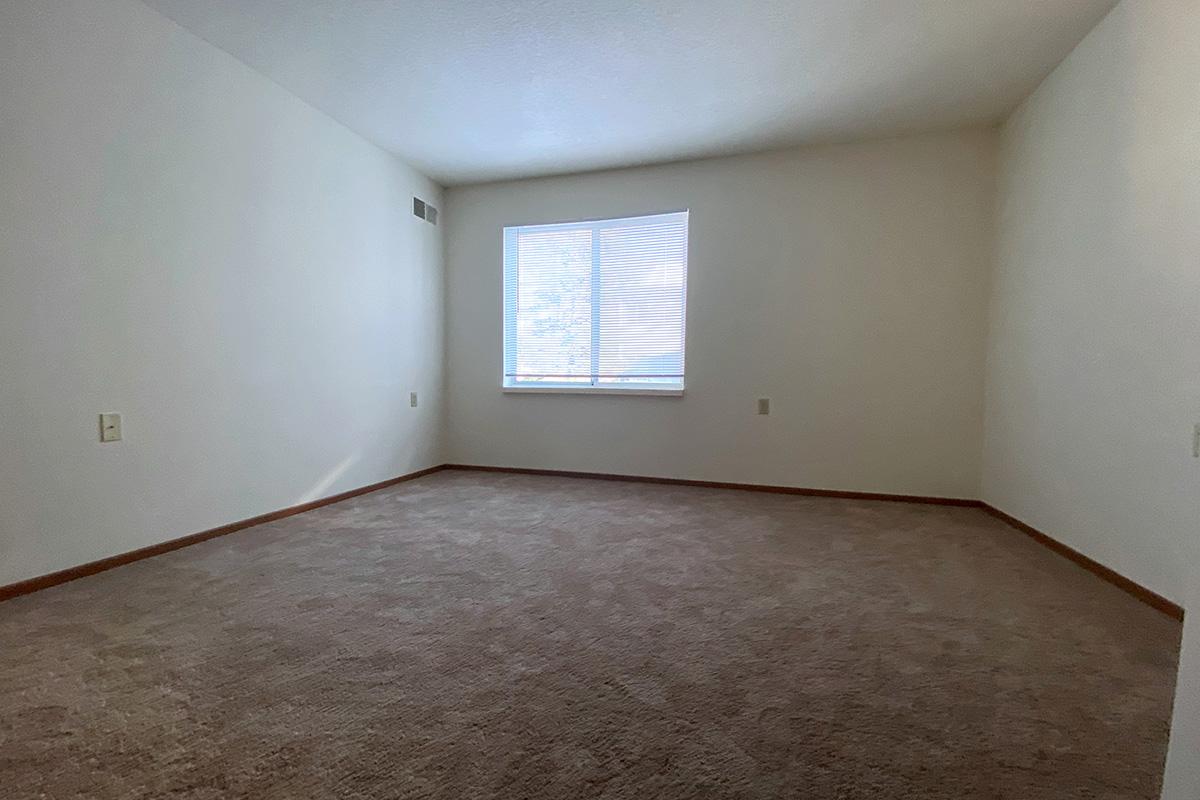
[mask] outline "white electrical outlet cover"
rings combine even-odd
[[[122,437],[121,424],[121,418],[120,414],[114,413],[102,413],[100,416],[100,442],[109,442],[120,441]]]

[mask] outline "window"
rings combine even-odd
[[[515,391],[645,392],[680,393],[684,385],[684,362],[688,211],[647,216],[584,222],[508,227],[504,228],[504,388]]]

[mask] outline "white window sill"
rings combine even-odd
[[[665,397],[680,397],[684,395],[684,388],[657,388],[635,387],[627,388],[580,386],[503,386],[501,392],[515,394],[569,394],[602,395],[646,396]]]

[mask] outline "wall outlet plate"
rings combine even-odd
[[[114,413],[103,413],[99,414],[100,436],[101,443],[120,441],[122,437],[121,424],[121,418],[120,414]]]
[[[417,392],[410,392],[410,407],[414,408],[418,406],[418,396]]]
[[[769,415],[770,411],[770,398],[759,398],[757,402],[757,415]]]

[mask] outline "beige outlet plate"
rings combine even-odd
[[[99,415],[100,433],[100,441],[104,443],[111,442],[120,441],[122,437],[121,424],[121,418],[120,414],[114,413],[103,413]]]

